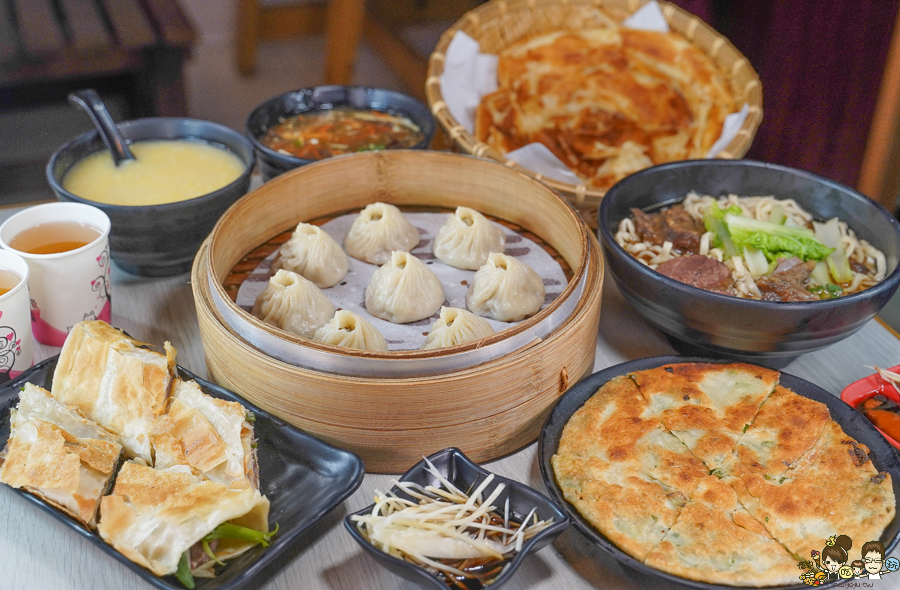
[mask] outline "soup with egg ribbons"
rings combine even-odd
[[[63,181],[64,188],[75,195],[91,201],[112,205],[138,206],[166,204],[200,197],[225,187],[241,176],[246,168],[244,162],[232,152],[205,142],[188,140],[155,140],[135,142],[129,146],[136,160],[122,162],[117,168],[109,151],[105,150],[92,154],[74,166],[66,175]]]

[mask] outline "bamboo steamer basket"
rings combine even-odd
[[[442,35],[429,60],[426,83],[426,96],[433,114],[455,148],[465,153],[496,160],[539,179],[572,201],[591,227],[596,228],[598,205],[605,191],[549,179],[520,166],[495,149],[480,141],[452,116],[442,96],[440,78],[444,69],[445,53],[456,32],[463,31],[480,43],[482,53],[496,54],[521,39],[564,29],[574,30],[607,26],[610,20],[620,23],[648,0],[493,0],[468,12]],[[762,118],[762,88],[758,75],[745,57],[724,37],[697,17],[674,5],[660,1],[660,6],[671,30],[690,40],[713,60],[732,90],[738,105],[745,103],[749,105],[748,115],[734,139],[715,157],[727,159],[741,158],[748,151]]]
[[[192,271],[192,285],[210,377],[266,410],[327,441],[360,454],[368,471],[401,473],[423,456],[450,446],[458,446],[476,461],[486,461],[514,451],[534,439],[556,398],[592,370],[600,310],[604,264],[597,241],[571,205],[540,182],[494,162],[450,153],[390,150],[329,159],[281,175],[241,199],[226,212],[198,252]],[[223,282],[248,252],[299,223],[361,208],[378,200],[402,207],[436,207],[448,210],[464,205],[512,223],[540,237],[565,260],[574,275],[559,297],[538,314],[483,341],[432,351],[367,352],[326,345],[276,330],[237,307],[226,294]],[[497,358],[441,374],[410,377],[347,375],[289,363],[262,352],[238,333],[247,325],[272,333],[288,344],[350,362],[396,363],[411,359],[428,362],[531,333],[557,311],[572,303],[572,310],[557,329]],[[227,314],[236,314],[243,324],[230,326]]]

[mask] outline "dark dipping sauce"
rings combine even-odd
[[[376,150],[412,148],[425,139],[421,129],[408,118],[373,110],[364,110],[342,107],[305,113],[291,117],[268,129],[261,143],[270,149],[299,158],[314,160],[351,153]]]
[[[900,441],[900,404],[879,393],[854,406],[861,412],[880,430],[895,440]]]

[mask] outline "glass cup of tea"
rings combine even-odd
[[[0,385],[14,378],[33,365],[33,348],[29,291],[28,286],[29,266],[23,258],[11,252],[0,250]]]
[[[28,283],[31,299],[32,330],[35,338],[41,343],[53,346],[62,346],[68,333],[75,324],[84,320],[99,319],[109,322],[111,315],[110,264],[108,241],[111,220],[99,209],[85,204],[60,202],[33,206],[13,215],[0,226],[0,246],[26,259],[30,273]]]

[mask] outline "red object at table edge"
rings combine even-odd
[[[847,403],[855,408],[867,399],[879,394],[900,404],[900,395],[890,382],[887,381],[876,372],[847,386],[841,393],[840,397],[842,401]],[[879,429],[878,430],[888,442],[900,451],[900,443]],[[900,365],[887,369],[892,372],[900,373]]]

